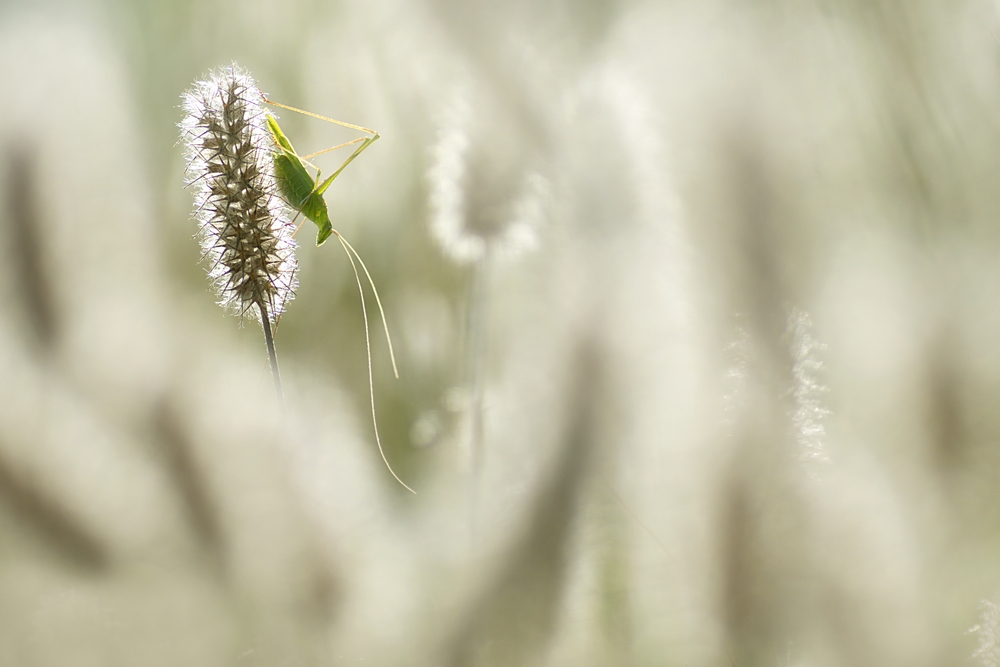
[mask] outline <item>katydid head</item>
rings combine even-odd
[[[277,122],[276,118],[272,114],[268,113],[266,116],[266,121],[269,129],[279,149],[290,153],[294,155],[295,151],[290,142],[284,134]]]

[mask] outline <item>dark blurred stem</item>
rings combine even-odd
[[[265,338],[277,399],[282,408],[284,408],[284,401],[276,353],[273,339],[271,323],[266,309],[263,303],[258,302],[258,306],[261,314]]]
[[[470,488],[470,504],[473,538],[475,535],[477,497],[485,455],[484,448],[484,394],[486,354],[486,339],[489,292],[488,288],[491,260],[488,244],[487,251],[481,260],[474,265],[467,322],[470,383],[472,391],[470,406],[470,453],[471,465]]]

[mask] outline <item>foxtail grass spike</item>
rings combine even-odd
[[[182,95],[184,116],[180,126],[187,161],[186,181],[195,191],[195,217],[199,226],[198,236],[210,279],[221,305],[241,318],[258,319],[264,331],[277,393],[281,399],[280,381],[272,336],[272,326],[294,295],[297,268],[291,211],[280,197],[273,164],[274,141],[266,123],[265,98],[248,73],[234,64],[214,72],[205,80],[197,82]]]

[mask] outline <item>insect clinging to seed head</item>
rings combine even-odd
[[[277,397],[283,400],[272,330],[296,288],[295,221],[301,214],[318,225],[317,246],[336,234],[351,263],[361,297],[368,354],[369,385],[376,442],[385,465],[400,484],[413,492],[391,468],[380,442],[376,423],[369,331],[362,283],[357,267],[359,263],[375,295],[389,347],[394,374],[399,377],[384,312],[375,285],[360,255],[332,225],[323,194],[346,167],[380,136],[374,130],[332,119],[268,100],[248,72],[234,64],[215,71],[182,94],[184,114],[180,126],[187,164],[187,184],[195,188],[195,218],[199,225],[198,235],[210,280],[223,307],[244,318],[248,315],[262,323]],[[358,130],[368,135],[304,156],[299,156],[271,113],[265,108],[268,104]],[[333,174],[320,182],[321,172],[308,159],[352,144],[358,146]],[[306,167],[316,170],[314,178]]]

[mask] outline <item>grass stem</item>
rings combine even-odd
[[[266,345],[270,362],[276,395],[282,408],[284,407],[284,401],[276,353],[273,339],[271,323],[265,306],[260,302],[257,303],[260,310]]]

